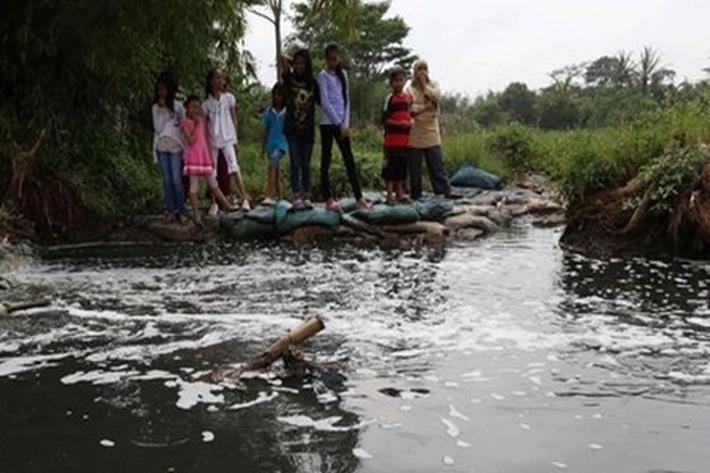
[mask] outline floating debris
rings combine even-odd
[[[458,418],[467,422],[470,422],[470,418],[465,415],[457,410],[453,405],[449,405],[449,416],[453,418]]]
[[[443,423],[447,428],[447,433],[450,437],[455,438],[456,438],[460,435],[460,431],[458,427],[450,420],[445,418],[441,419]]]
[[[361,448],[356,448],[352,450],[352,452],[355,457],[359,459],[366,460],[372,459],[375,457],[365,450]]]
[[[229,410],[240,410],[245,409],[261,404],[267,403],[275,399],[279,395],[277,391],[270,394],[264,392],[260,392],[257,398],[251,401],[235,404],[229,407]]]
[[[102,439],[99,443],[100,443],[100,445],[106,448],[111,448],[115,447],[116,443],[114,441],[107,439]]]
[[[203,433],[202,431],[202,441],[205,443],[210,443],[214,441],[215,437],[215,436],[212,432],[208,431],[204,431]]]

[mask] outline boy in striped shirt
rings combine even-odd
[[[410,129],[412,124],[411,97],[403,92],[407,78],[406,70],[397,67],[390,72],[389,79],[392,92],[386,99],[383,110],[385,164],[382,174],[386,184],[388,204],[406,201],[404,186],[407,176],[407,157]]]

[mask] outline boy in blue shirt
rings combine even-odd
[[[266,196],[262,203],[265,205],[274,205],[282,196],[281,192],[280,163],[283,158],[286,154],[288,149],[288,143],[284,131],[284,126],[286,115],[286,94],[282,84],[278,83],[272,88],[272,105],[262,114],[262,122],[264,126],[263,141],[263,151],[267,158],[269,163]]]

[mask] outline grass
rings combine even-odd
[[[566,200],[574,204],[592,191],[622,184],[637,175],[642,169],[680,141],[691,142],[710,142],[710,113],[706,108],[687,103],[672,108],[641,115],[634,121],[619,127],[566,131],[545,131],[520,125],[510,125],[474,131],[444,133],[443,140],[446,165],[451,175],[463,164],[470,162],[484,170],[498,175],[509,182],[527,172],[540,172],[548,175]],[[382,163],[381,138],[380,131],[374,128],[356,130],[353,136],[353,145],[363,187],[378,190],[382,188],[380,175]],[[242,160],[245,180],[251,192],[257,195],[264,191],[267,162],[259,157],[258,148],[248,144],[242,146]],[[335,155],[331,171],[331,179],[337,192],[348,193],[347,179],[338,151]],[[314,184],[317,192],[319,175],[320,148],[317,144],[313,156],[313,170]]]

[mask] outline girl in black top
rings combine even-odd
[[[292,58],[284,56],[282,60],[283,81],[285,86],[287,98],[287,108],[284,129],[289,145],[290,167],[290,182],[293,198],[293,204],[296,209],[303,209],[312,207],[311,198],[311,177],[310,168],[315,136],[315,108],[320,95],[313,71],[312,61],[308,51],[303,49],[296,52]]]

